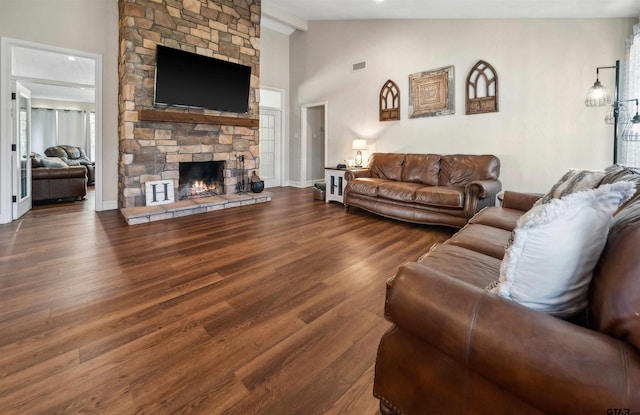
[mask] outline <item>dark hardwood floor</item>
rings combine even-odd
[[[412,225],[378,217],[357,209],[346,212],[339,204],[314,201],[310,189],[274,188],[272,202],[129,227],[117,211],[93,212],[93,201],[38,206],[21,219],[0,228],[0,413],[5,414],[305,414],[377,414],[378,402],[371,394],[376,345],[389,324],[383,318],[385,282],[403,262],[417,259],[435,241],[443,240],[454,232],[447,228]]]

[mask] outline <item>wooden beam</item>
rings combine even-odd
[[[142,109],[138,111],[138,121],[172,122],[206,124],[240,126],[247,127],[259,127],[259,119],[255,118],[218,116],[214,115],[161,111]]]

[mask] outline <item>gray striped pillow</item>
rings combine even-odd
[[[605,174],[605,170],[595,170],[571,169],[555,184],[552,187],[548,193],[535,204],[546,203],[555,198],[561,198],[566,195],[580,191],[593,189],[599,186]]]

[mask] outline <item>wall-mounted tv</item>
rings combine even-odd
[[[158,44],[155,79],[154,104],[194,107],[238,113],[246,113],[248,108],[251,73],[251,67],[163,46]]]

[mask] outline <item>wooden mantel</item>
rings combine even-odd
[[[161,111],[144,109],[138,110],[138,121],[145,121],[169,122],[225,125],[251,127],[259,127],[259,119],[255,118],[221,116],[201,114]]]

